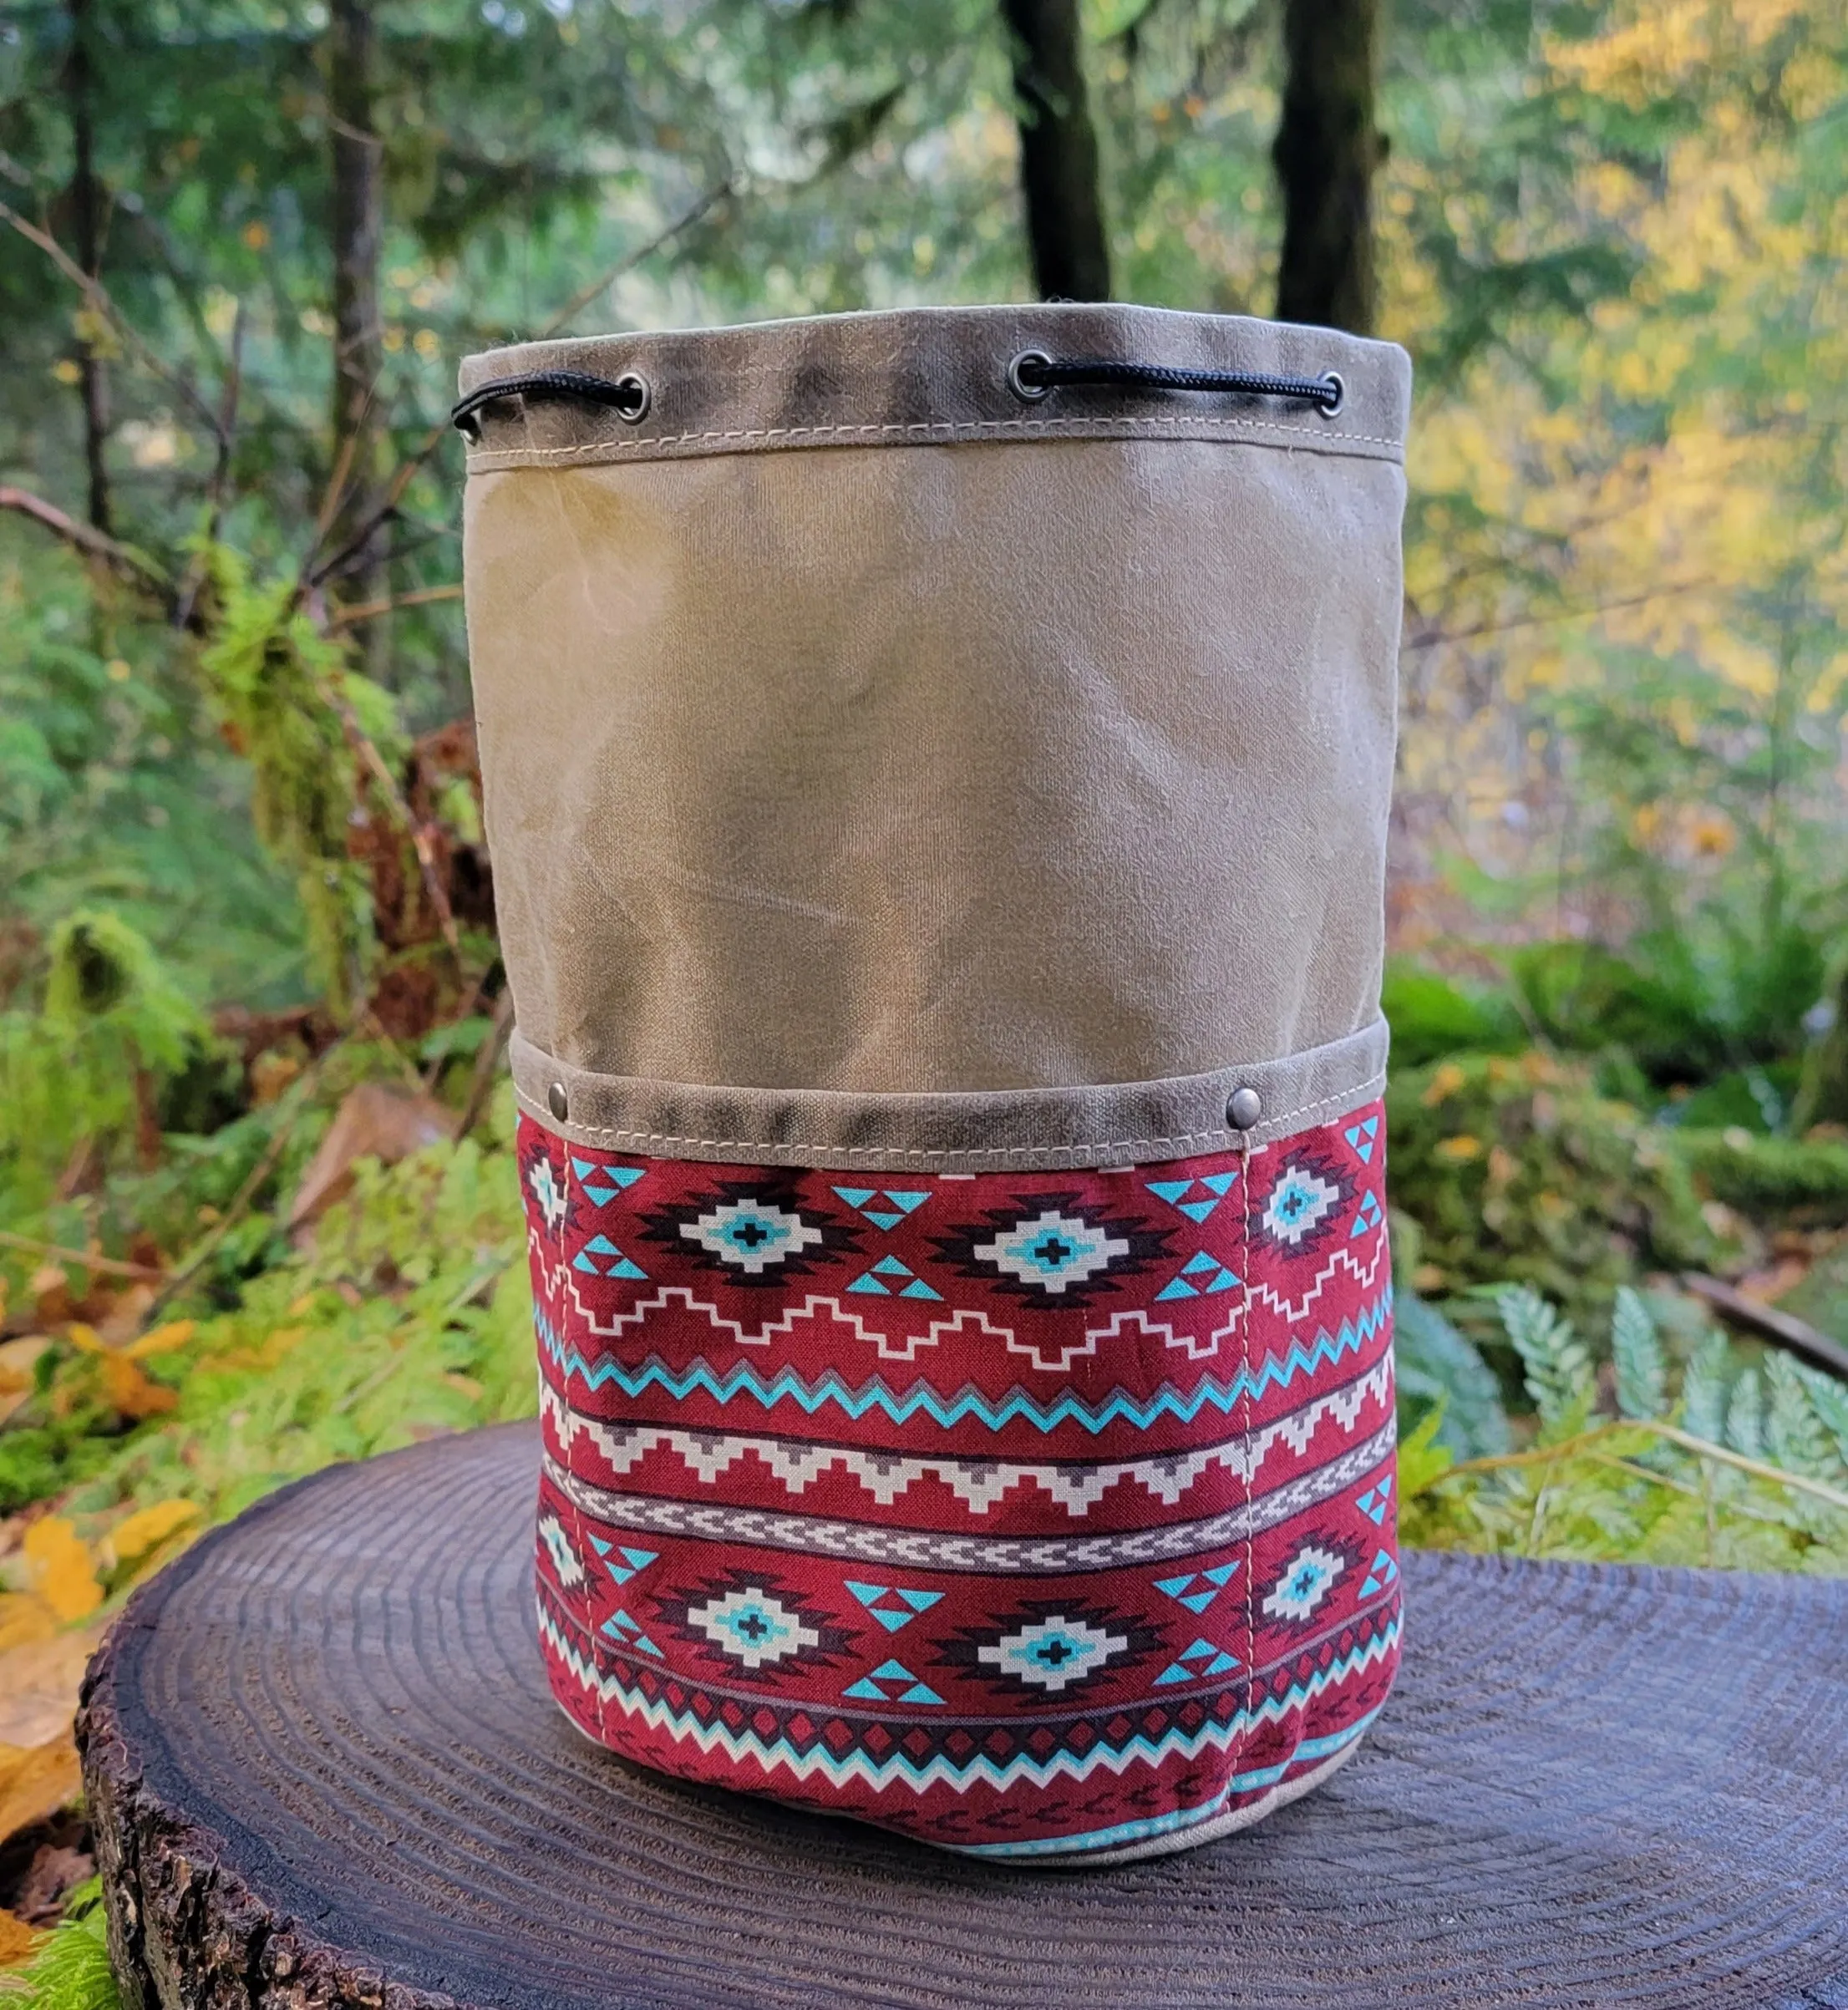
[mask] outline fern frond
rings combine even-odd
[[[1400,1398],[1416,1398],[1442,1409],[1443,1420],[1437,1434],[1456,1458],[1500,1454],[1510,1448],[1508,1423],[1496,1378],[1475,1348],[1439,1310],[1409,1290],[1394,1291],[1395,1379]]]
[[[1779,1353],[1768,1358],[1764,1371],[1769,1391],[1765,1440],[1774,1463],[1793,1473],[1818,1479],[1833,1479],[1840,1470],[1836,1449],[1815,1403],[1801,1368],[1788,1356]]]
[[[1726,1414],[1724,1440],[1729,1448],[1750,1459],[1762,1459],[1764,1447],[1761,1375],[1755,1368],[1747,1368],[1734,1383]]]
[[[1556,1427],[1580,1419],[1589,1410],[1595,1391],[1595,1368],[1589,1352],[1570,1323],[1531,1286],[1521,1285],[1500,1292],[1495,1302],[1505,1330],[1522,1362],[1526,1385],[1544,1424]]]
[[[1848,1464],[1848,1387],[1832,1377],[1815,1369],[1800,1370],[1807,1394],[1820,1423],[1832,1436],[1842,1463]]]
[[[1666,1410],[1666,1363],[1653,1322],[1639,1293],[1627,1285],[1617,1292],[1611,1327],[1612,1353],[1615,1368],[1617,1398],[1620,1414],[1627,1419],[1652,1419],[1662,1417]]]
[[[1725,1335],[1716,1328],[1707,1335],[1688,1363],[1683,1379],[1683,1428],[1690,1434],[1713,1444],[1724,1442],[1729,1384],[1730,1348]]]

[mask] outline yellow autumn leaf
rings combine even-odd
[[[135,1340],[120,1351],[124,1358],[136,1362],[174,1351],[187,1344],[196,1331],[196,1321],[188,1318],[167,1322]]]
[[[1421,1098],[1424,1107],[1434,1107],[1463,1087],[1467,1079],[1464,1069],[1455,1062],[1444,1062],[1435,1070]]]
[[[1461,1164],[1471,1161],[1481,1155],[1484,1147],[1480,1140],[1466,1133],[1441,1140],[1434,1148],[1435,1155],[1449,1163]]]
[[[11,1911],[0,1910],[0,1972],[19,1967],[32,1958],[48,1936],[47,1931],[32,1928]]]
[[[0,1843],[42,1821],[74,1802],[82,1792],[79,1755],[67,1728],[61,1736],[28,1749],[0,1744]]]
[[[66,1337],[82,1352],[95,1354],[104,1354],[108,1350],[93,1327],[89,1323],[72,1322],[66,1330]]]
[[[112,1353],[104,1361],[102,1376],[104,1393],[112,1406],[124,1416],[137,1421],[172,1411],[178,1404],[177,1392],[150,1379],[134,1359]]]
[[[201,1515],[197,1503],[182,1499],[172,1499],[146,1507],[129,1515],[110,1532],[108,1543],[118,1561],[130,1561],[142,1557]]]
[[[41,1641],[53,1633],[56,1622],[46,1601],[34,1592],[0,1592],[0,1656],[14,1647]]]
[[[97,1579],[89,1551],[68,1518],[52,1516],[35,1520],[27,1530],[21,1546],[36,1591],[61,1622],[72,1623],[96,1610],[103,1601],[104,1591]]]

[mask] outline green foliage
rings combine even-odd
[[[1620,1415],[1633,1419],[1658,1417],[1664,1413],[1667,1388],[1667,1366],[1655,1326],[1638,1292],[1625,1285],[1616,1293],[1611,1325],[1611,1342],[1617,1407]]]
[[[1848,1573],[1848,1448],[1837,1427],[1848,1420],[1848,1390],[1777,1355],[1739,1366],[1723,1334],[1710,1331],[1687,1363],[1676,1401],[1669,1363],[1643,1300],[1627,1293],[1614,1308],[1609,1341],[1622,1414],[1601,1417],[1591,1353],[1556,1310],[1526,1287],[1501,1293],[1497,1308],[1522,1361],[1540,1414],[1538,1434],[1522,1450],[1437,1464],[1421,1456],[1413,1484],[1402,1484],[1402,1538],[1409,1542],[1587,1560],[1616,1559]]]
[[[67,1900],[64,1916],[23,1971],[0,1977],[0,2004],[15,2002],[23,2010],[120,2010],[120,2000],[109,1962],[100,1881],[94,1878],[78,1886]]]
[[[206,713],[186,642],[107,582],[87,580],[77,563],[18,518],[0,514],[0,1008],[42,980],[44,939],[74,910],[99,907],[119,916],[154,946],[196,999],[234,998],[255,1007],[300,996],[299,926],[290,891],[250,840],[248,774]]]
[[[1590,1353],[1569,1322],[1529,1286],[1501,1292],[1495,1301],[1502,1325],[1523,1366],[1526,1385],[1546,1433],[1564,1436],[1581,1427],[1595,1395],[1595,1368]]]
[[[1724,1442],[1729,1385],[1729,1350],[1724,1334],[1715,1329],[1708,1335],[1688,1363],[1683,1382],[1683,1420],[1685,1429],[1693,1435],[1715,1444]]]
[[[511,1099],[504,1099],[494,1138],[434,1147],[389,1168],[362,1160],[352,1194],[322,1218],[306,1250],[292,1251],[246,1282],[233,1309],[203,1319],[185,1348],[150,1363],[151,1373],[176,1393],[176,1408],[112,1442],[65,1496],[67,1513],[106,1519],[127,1508],[175,1498],[195,1501],[213,1520],[235,1513],[269,1490],[335,1460],[362,1458],[439,1434],[530,1414],[535,1405],[531,1301],[510,1132]],[[95,1368],[93,1359],[73,1353],[60,1358],[53,1394],[81,1407]],[[0,1481],[21,1448],[55,1429],[52,1425],[0,1435]]]
[[[1756,1136],[1737,1128],[1718,1133],[1692,1131],[1678,1135],[1674,1148],[1716,1198],[1754,1219],[1832,1226],[1848,1224],[1848,1144],[1822,1138],[1800,1140]]]
[[[393,703],[388,693],[347,667],[342,649],[317,630],[299,603],[298,586],[289,578],[253,586],[247,561],[221,543],[208,550],[209,571],[219,604],[215,637],[198,657],[212,705],[251,769],[251,814],[260,840],[292,874],[305,921],[311,963],[335,1010],[342,1012],[363,995],[373,945],[368,881],[350,854],[348,823],[363,792],[354,753],[335,703],[343,701],[388,762],[402,753]]]
[[[1509,994],[1498,990],[1464,985],[1399,958],[1389,962],[1383,988],[1382,1009],[1391,1028],[1394,1059],[1396,1066],[1418,1068],[1464,1053],[1516,1052],[1528,1043],[1527,1033]]]
[[[1731,1449],[1749,1458],[1758,1459],[1763,1453],[1763,1402],[1760,1379],[1757,1368],[1747,1368],[1735,1379],[1726,1413],[1723,1439]]]
[[[151,1096],[210,1041],[204,1018],[148,942],[117,915],[87,908],[67,916],[51,936],[39,1010],[0,1011],[0,1215],[30,1211],[42,1205],[75,1148],[89,1140],[107,1147],[133,1130],[140,1114],[140,1098]]]
[[[1395,1373],[1400,1403],[1429,1407],[1439,1419],[1432,1427],[1436,1439],[1456,1458],[1465,1459],[1506,1452],[1510,1444],[1509,1424],[1496,1378],[1477,1350],[1442,1313],[1409,1289],[1400,1287],[1394,1292]]]
[[[1393,1075],[1388,1091],[1394,1201],[1421,1231],[1415,1286],[1431,1295],[1510,1282],[1529,1284],[1579,1316],[1602,1313],[1616,1288],[1645,1267],[1709,1269],[1724,1261],[1726,1245],[1703,1213],[1701,1195],[1666,1130],[1647,1123],[1634,1108],[1598,1094],[1591,1067],[1531,1051],[1519,1057],[1473,1054]]]

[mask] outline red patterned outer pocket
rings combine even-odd
[[[619,1158],[571,1144],[523,1117],[519,1143],[541,1343],[545,1444],[537,1561],[541,1637],[557,1698],[585,1733],[642,1764],[876,1822],[933,1844],[999,1858],[1101,1860],[1181,1847],[1256,1820],[1338,1765],[1380,1708],[1394,1674],[1399,1632],[1383,1121],[1377,1103],[1274,1144],[1129,1170],[911,1176]]]

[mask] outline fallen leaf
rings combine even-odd
[[[29,1749],[0,1745],[0,1844],[23,1830],[53,1815],[79,1798],[82,1786],[80,1764],[74,1741],[68,1730],[62,1736]]]
[[[196,1321],[190,1319],[182,1319],[165,1323],[130,1343],[121,1350],[124,1358],[132,1361],[140,1361],[177,1350],[191,1340],[196,1330]]]
[[[65,1337],[81,1352],[100,1355],[108,1351],[93,1327],[83,1322],[74,1322],[67,1327]]]
[[[100,1622],[87,1627],[18,1642],[0,1655],[0,1748],[37,1748],[67,1733],[74,1718],[84,1672],[102,1636]]]
[[[137,1421],[170,1412],[177,1406],[178,1396],[175,1390],[151,1381],[135,1360],[124,1355],[110,1354],[104,1362],[102,1377],[104,1393],[110,1405],[123,1415]]]
[[[0,1343],[0,1422],[3,1420],[28,1399],[33,1389],[37,1362],[52,1344],[48,1336],[31,1334]]]
[[[33,1578],[33,1587],[59,1620],[66,1624],[86,1617],[102,1604],[104,1593],[95,1575],[89,1551],[68,1519],[48,1515],[31,1525],[20,1547]]]
[[[141,1510],[128,1517],[111,1531],[106,1541],[118,1562],[135,1561],[155,1549],[202,1514],[198,1504],[188,1500],[171,1499]]]
[[[33,1593],[10,1592],[0,1594],[0,1657],[23,1646],[49,1637],[57,1629],[57,1619],[43,1600]]]
[[[451,1135],[454,1114],[431,1097],[404,1095],[378,1084],[362,1084],[347,1094],[314,1155],[304,1170],[288,1211],[288,1227],[297,1231],[312,1222],[351,1188],[354,1162],[369,1156],[391,1165]]]
[[[1446,1061],[1434,1070],[1421,1098],[1424,1107],[1434,1107],[1464,1086],[1468,1078],[1464,1069],[1455,1062]]]
[[[0,1908],[0,1971],[18,1967],[25,1964],[37,1951],[45,1936],[10,1912]]]

